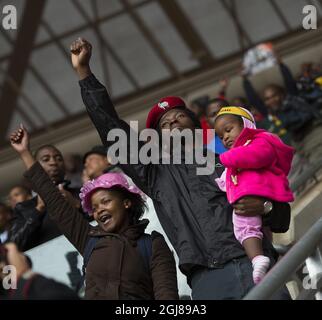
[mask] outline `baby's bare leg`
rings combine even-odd
[[[259,255],[263,255],[262,242],[262,240],[258,238],[254,237],[250,237],[252,238],[246,238],[248,239],[244,240],[242,244],[246,252],[246,253],[250,259],[251,260],[255,257]]]

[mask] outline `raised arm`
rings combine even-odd
[[[90,226],[85,218],[80,213],[80,212],[67,201],[59,190],[53,183],[47,174],[38,162],[35,161],[30,151],[29,144],[29,139],[27,131],[21,126],[20,128],[12,133],[10,138],[12,147],[18,152],[25,165],[27,170],[24,175],[31,184],[33,190],[37,192],[46,205],[47,211],[51,218],[57,225],[61,231],[67,238],[77,249],[82,254],[87,243]]]
[[[220,86],[219,91],[217,95],[217,98],[224,100],[228,99],[227,98],[226,96],[227,90],[229,84],[229,80],[227,77],[222,79],[219,82]]]
[[[118,165],[124,170],[124,172],[133,179],[134,183],[148,195],[151,196],[150,187],[151,181],[153,178],[150,171],[151,165],[135,164],[134,163],[130,164],[131,153],[130,142],[130,135],[132,130],[132,135],[136,136],[138,134],[133,131],[127,123],[119,118],[111,99],[106,89],[96,78],[92,73],[89,65],[91,56],[92,47],[85,39],[79,39],[71,45],[71,56],[73,66],[80,80],[81,93],[83,101],[86,107],[87,112],[95,127],[104,145],[108,148],[114,143],[107,141],[107,136],[110,130],[115,129],[121,129],[126,133],[127,139],[126,148],[127,146],[127,163]],[[143,144],[139,142],[138,149],[140,149]]]
[[[293,76],[290,70],[287,65],[283,63],[282,59],[276,51],[274,49],[274,54],[278,63],[282,77],[283,77],[284,85],[287,93],[291,95],[298,95],[298,90],[297,86],[296,81]]]
[[[9,243],[5,245],[7,251],[7,255],[8,264],[15,267],[17,280],[17,288],[9,290],[7,298],[10,300],[70,300],[79,299],[75,292],[67,286],[33,272],[29,263],[25,255],[21,252],[19,252],[17,247],[14,243]],[[0,279],[2,280],[4,274],[0,271]]]
[[[251,106],[252,106],[265,117],[268,115],[268,110],[264,102],[255,90],[252,84],[246,75],[242,75],[243,81],[243,87],[247,98]]]
[[[298,91],[297,87],[296,82],[288,66],[281,62],[279,64],[280,69],[284,82],[285,87],[287,92],[288,93],[292,95],[298,95]]]

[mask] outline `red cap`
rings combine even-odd
[[[165,97],[161,99],[160,100],[157,104],[153,106],[148,115],[146,122],[146,127],[156,129],[156,128],[161,117],[168,111],[177,107],[186,107],[185,103],[181,98],[173,96],[169,96],[171,97]]]

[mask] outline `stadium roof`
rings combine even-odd
[[[49,131],[59,123],[66,123],[84,113],[84,109],[70,61],[68,49],[71,42],[81,36],[92,42],[95,49],[93,54],[92,67],[96,75],[106,83],[114,100],[124,101],[137,96],[149,88],[158,87],[161,83],[181,81],[191,73],[208,69],[219,64],[224,59],[242,52],[258,43],[269,40],[279,39],[299,30],[303,19],[302,9],[305,4],[315,4],[321,18],[322,6],[320,1],[290,0],[150,0],[93,0],[89,1],[71,0],[60,1],[46,0],[14,0],[9,2],[17,7],[18,15],[18,29],[7,31],[0,27],[0,104],[1,108],[0,127],[0,145],[4,145],[9,132],[22,121],[32,133]],[[0,0],[0,8],[5,5],[6,1]]]

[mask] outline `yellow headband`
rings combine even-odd
[[[216,117],[216,119],[220,116],[224,114],[230,114],[240,116],[245,118],[253,122],[254,121],[252,117],[245,111],[242,109],[238,107],[230,106],[225,107],[221,108]]]

